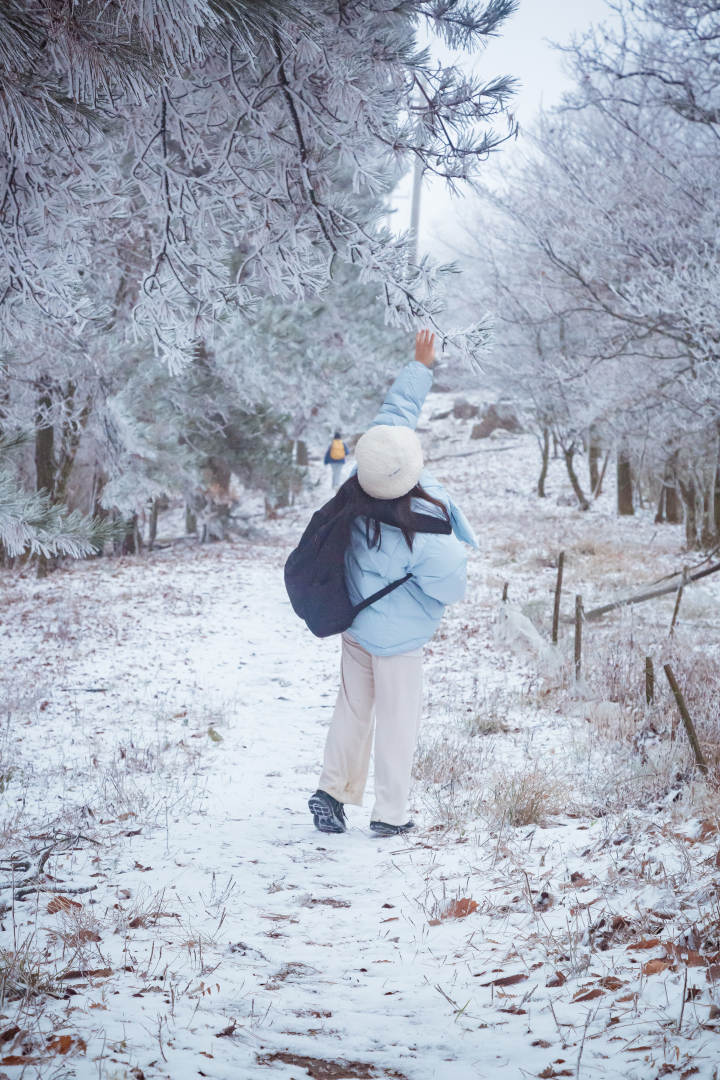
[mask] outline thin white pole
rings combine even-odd
[[[410,264],[417,265],[418,259],[418,243],[421,197],[424,168],[421,158],[416,155],[414,161],[410,227]]]

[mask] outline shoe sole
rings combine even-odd
[[[308,802],[308,807],[313,815],[314,825],[320,832],[337,834],[346,832],[346,826],[340,822],[325,801],[312,796]]]
[[[370,828],[372,835],[379,837],[401,836],[409,834],[414,826],[410,828],[396,827],[390,827],[378,828],[371,825]]]

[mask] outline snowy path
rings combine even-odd
[[[366,810],[350,809],[351,831],[340,837],[315,832],[305,803],[315,784],[337,679],[338,645],[315,641],[292,615],[280,577],[288,540],[160,553],[147,560],[82,564],[38,584],[17,578],[6,583],[0,638],[7,717],[1,743],[7,841],[17,848],[25,820],[39,830],[22,843],[43,847],[43,820],[74,838],[71,848],[50,857],[48,883],[72,898],[72,887],[95,885],[64,910],[48,912],[48,895],[19,904],[3,918],[3,947],[34,934],[59,974],[53,999],[14,1018],[6,1002],[6,1031],[0,1030],[0,1066],[11,1079],[176,1080],[202,1076],[223,1080],[355,1080],[494,1080],[502,1075],[653,1080],[660,1075],[714,1077],[718,1036],[710,1021],[717,993],[708,968],[665,961],[662,944],[715,905],[708,848],[635,811],[602,817],[554,815],[551,824],[498,830],[478,811],[449,825],[444,814],[463,785],[487,794],[497,776],[549,762],[559,776],[577,768],[573,720],[529,705],[521,690],[527,674],[518,660],[492,646],[489,617],[507,568],[504,548],[513,523],[483,536],[484,550],[473,565],[470,601],[452,612],[427,652],[428,706],[421,775],[414,794],[419,831],[401,842],[370,837]],[[503,693],[510,702],[495,736],[464,741],[453,758],[453,726],[464,712],[492,713]],[[502,498],[509,454],[483,464],[487,498]]]
[[[75,1057],[70,1076],[96,1076],[98,1051],[110,1063],[125,1064],[151,1076],[265,1077],[271,1067],[282,1078],[307,1074],[282,1061],[282,1055],[365,1063],[365,1070],[336,1074],[456,1080],[486,1075],[517,1057],[517,1034],[506,1020],[488,1041],[485,1020],[466,1012],[458,1025],[450,999],[465,1007],[475,974],[488,966],[479,946],[466,943],[479,935],[477,925],[428,927],[429,908],[445,877],[468,878],[486,856],[462,837],[431,844],[427,833],[402,843],[370,837],[365,812],[351,808],[351,829],[344,837],[322,836],[314,830],[305,803],[314,786],[336,685],[338,645],[315,642],[294,617],[284,594],[277,555],[258,551],[247,559],[228,549],[211,553],[200,568],[194,563],[128,567],[119,575],[120,597],[132,595],[132,625],[84,655],[71,641],[62,665],[73,688],[103,684],[126,715],[104,700],[95,710],[123,745],[142,744],[142,734],[128,715],[130,686],[141,703],[145,691],[163,702],[162,742],[175,741],[199,736],[194,716],[207,713],[222,741],[210,743],[194,767],[194,810],[176,813],[173,787],[154,792],[171,807],[164,818],[98,859],[103,893],[91,901],[104,917],[117,897],[157,926],[131,926],[114,941],[101,932],[97,960],[84,966],[104,973],[70,1000],[72,1013],[103,1007],[102,1043],[81,1027],[88,1049],[85,1063]],[[183,608],[168,620],[165,580],[182,576]],[[59,578],[50,584],[51,597],[82,604],[84,594]],[[37,735],[44,745],[55,734],[60,755],[68,733],[33,726],[22,737]],[[104,566],[79,569],[88,600]],[[63,692],[48,688],[43,717],[64,706]],[[83,736],[91,740],[95,721],[83,701]],[[109,826],[143,816],[140,806],[104,824]],[[193,587],[202,578],[203,608],[193,609]],[[107,982],[106,962],[124,974]],[[111,600],[113,581],[102,580],[107,605]],[[63,797],[78,799],[71,779]],[[204,627],[204,611],[212,611],[211,627]],[[57,921],[40,909],[40,923]],[[539,1069],[547,1055],[535,1050]],[[519,1060],[530,1061],[525,1046]]]

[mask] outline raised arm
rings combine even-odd
[[[422,330],[416,335],[415,350],[415,359],[407,363],[391,386],[380,409],[370,426],[383,425],[405,426],[415,429],[423,404],[432,384],[432,368],[435,359],[434,350],[434,335],[427,330]]]

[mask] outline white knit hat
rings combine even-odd
[[[381,499],[395,499],[407,493],[418,483],[424,464],[420,441],[413,430],[404,426],[378,425],[371,428],[361,436],[355,448],[358,480],[361,488],[371,497]]]

